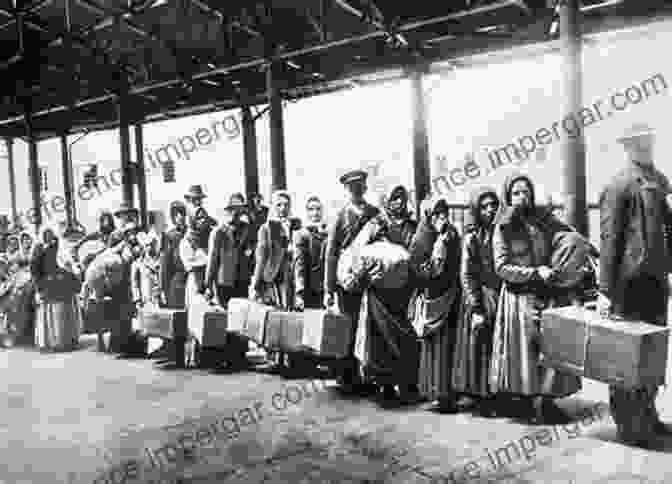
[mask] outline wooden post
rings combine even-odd
[[[258,161],[257,144],[255,120],[250,108],[250,106],[246,105],[241,108],[242,112],[243,143],[244,153],[244,171],[246,195],[246,199],[250,199],[251,195],[259,193],[259,184]]]
[[[422,83],[422,79],[423,73],[420,67],[410,72],[411,82],[412,100],[413,138],[413,165],[416,215],[420,217],[420,207],[422,202],[430,192],[431,186],[428,139],[427,130],[427,120],[426,105]]]
[[[73,194],[74,188],[72,169],[72,165],[67,138],[67,132],[60,135],[62,158],[62,174],[64,189],[65,206],[66,212],[67,229],[73,230],[75,226],[75,210]]]
[[[5,141],[7,154],[8,174],[11,209],[11,219],[15,225],[18,221],[18,215],[16,195],[16,183],[13,150],[13,138],[7,137],[6,136]]]
[[[129,208],[134,207],[134,195],[132,169],[130,147],[129,118],[128,111],[130,107],[128,101],[128,96],[124,95],[119,97],[117,105],[119,120],[119,133],[121,169],[122,197],[123,202],[127,204]]]
[[[147,195],[146,176],[144,159],[143,140],[143,126],[140,122],[134,125],[135,133],[136,164],[135,168],[136,178],[138,189],[138,198],[140,217],[140,224],[146,231],[148,228],[148,216]]]
[[[582,49],[580,7],[580,0],[564,0],[560,5],[560,22],[562,49],[563,54],[564,96],[565,116],[580,112],[582,106]],[[572,138],[566,136],[562,143],[563,161],[563,173],[565,188],[565,205],[569,224],[574,226],[583,236],[588,236],[589,229],[586,196],[586,174],[585,141],[583,130],[581,128],[579,135]]]
[[[271,159],[272,190],[279,190],[287,188],[285,155],[282,99],[280,94],[278,72],[278,63],[272,62],[268,65],[267,72],[267,88],[269,104],[270,139]]]

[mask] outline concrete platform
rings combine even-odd
[[[335,391],[332,383],[313,380],[284,380],[280,377],[249,372],[225,376],[204,370],[177,370],[159,367],[150,360],[121,359],[95,352],[95,339],[84,337],[85,348],[72,353],[44,354],[21,348],[0,351],[0,451],[0,484],[77,484],[137,482],[213,484],[218,483],[391,483],[395,484],[473,482],[568,484],[601,483],[672,483],[672,438],[656,441],[652,451],[624,446],[615,440],[615,426],[598,402],[607,402],[607,386],[585,381],[582,393],[559,402],[574,418],[571,423],[549,427],[527,425],[510,418],[483,418],[467,413],[440,415],[416,407],[384,411],[367,399],[344,398]],[[659,403],[662,418],[672,422],[672,403],[669,390],[660,392]]]

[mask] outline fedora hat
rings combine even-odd
[[[185,199],[206,198],[207,196],[204,192],[201,185],[193,185],[191,186],[190,186],[187,192],[184,196]]]
[[[121,215],[128,214],[132,213],[137,215],[139,213],[138,209],[135,208],[126,202],[122,202],[119,206],[115,211],[113,215],[118,218]]]
[[[230,196],[229,201],[225,208],[227,210],[240,209],[247,208],[244,197],[241,193],[235,193]]]
[[[622,142],[627,140],[645,136],[651,136],[655,134],[655,130],[648,125],[644,123],[635,123],[625,130],[623,134],[617,139],[618,142]]]

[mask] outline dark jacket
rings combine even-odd
[[[329,226],[326,245],[325,256],[325,278],[324,285],[327,292],[331,293],[335,292],[337,284],[337,279],[336,275],[337,271],[338,260],[342,251],[348,247],[366,224],[370,220],[377,216],[380,212],[379,209],[370,204],[366,203],[361,215],[357,213],[353,207],[349,204],[339,211],[334,222]]]
[[[210,288],[213,284],[224,287],[233,287],[237,284],[249,283],[251,275],[251,265],[253,242],[250,224],[241,221],[237,226],[226,225],[218,228],[213,232],[209,249],[209,259],[205,281],[205,287]]]
[[[271,219],[261,226],[258,232],[257,241],[257,245],[255,251],[255,266],[252,284],[257,288],[261,287],[262,283],[273,283],[288,276],[285,274],[291,269],[294,232],[301,228],[301,220],[294,218],[289,218],[290,232],[289,237],[286,236],[279,221]]]
[[[179,255],[179,249],[180,243],[185,234],[185,230],[180,230],[173,228],[165,233],[162,246],[164,247],[161,257],[161,287],[163,291],[168,292],[174,278],[178,276],[186,280],[186,274],[184,266]]]
[[[294,274],[295,294],[303,296],[307,293],[316,295],[322,293],[324,277],[324,259],[326,248],[326,243],[327,233],[325,224],[318,226],[307,226],[296,232],[294,236]]]
[[[651,276],[664,280],[670,269],[670,256],[665,235],[665,226],[669,224],[669,211],[664,197],[672,191],[669,181],[663,174],[653,167],[644,167],[634,163],[620,172],[604,190],[600,198],[600,223],[601,235],[600,258],[600,291],[608,297],[618,299],[622,298],[622,291],[628,281],[641,275]]]

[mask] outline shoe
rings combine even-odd
[[[404,405],[414,405],[420,403],[424,401],[424,397],[421,395],[417,385],[413,385],[406,388],[401,391],[399,397],[401,401]]]
[[[460,409],[454,397],[452,395],[447,397],[440,397],[437,401],[437,403],[434,408],[436,411],[442,414],[452,414],[459,413]]]
[[[653,431],[658,435],[666,436],[667,435],[672,435],[672,429],[670,428],[660,420],[658,420],[654,422],[653,427]]]

